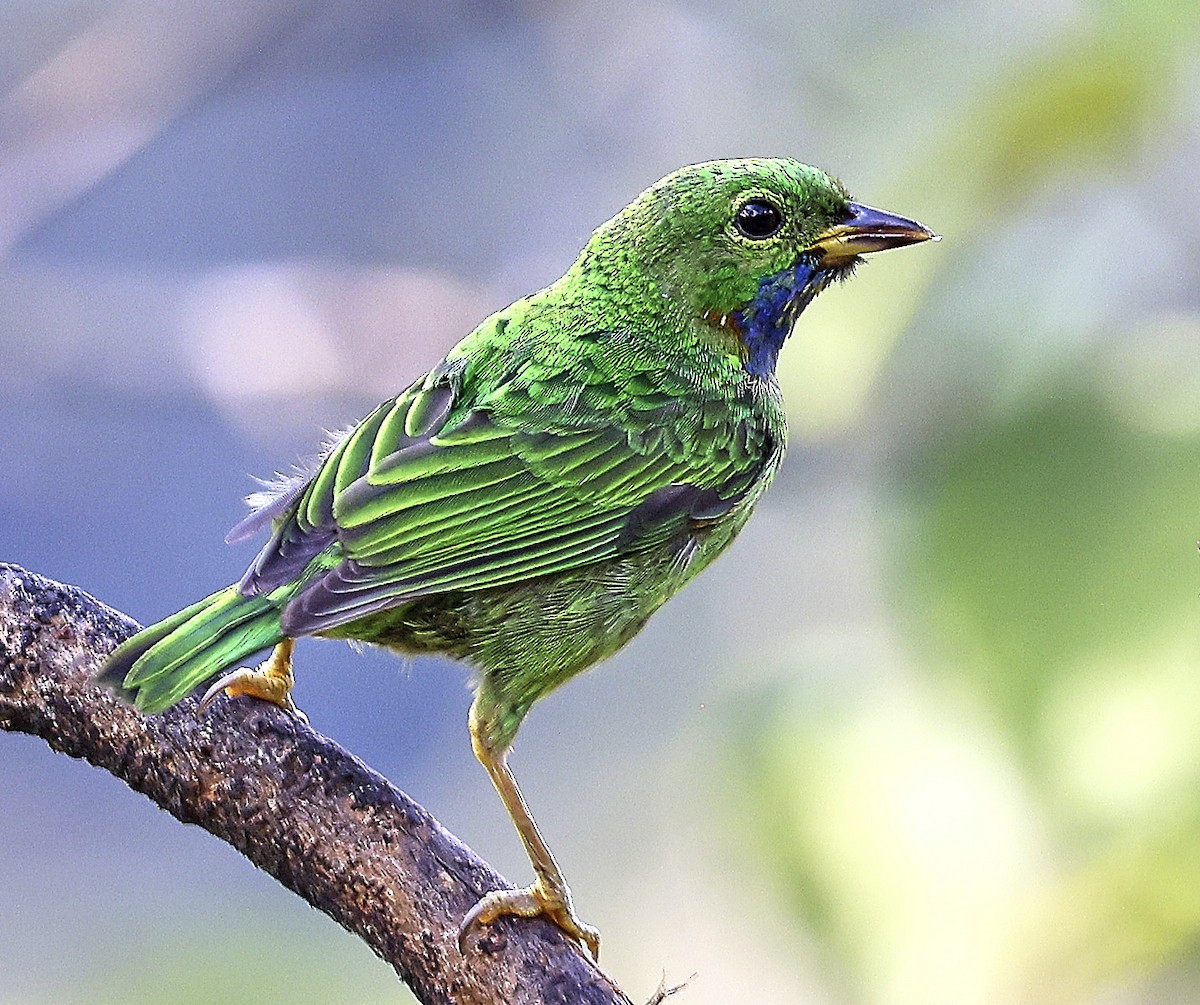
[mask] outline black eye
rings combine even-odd
[[[755,199],[747,202],[738,209],[734,222],[736,229],[744,236],[756,240],[768,238],[776,234],[782,226],[783,218],[781,211],[770,202],[760,199]]]

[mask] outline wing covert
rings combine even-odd
[[[242,581],[243,593],[263,593],[297,579],[303,583],[284,611],[283,627],[290,634],[313,634],[423,595],[499,587],[609,559],[621,553],[660,546],[719,518],[743,500],[782,451],[747,404],[713,398],[681,408],[677,396],[664,397],[649,379],[645,395],[610,395],[610,415],[559,401],[548,415],[520,400],[529,390],[516,379],[475,401],[467,401],[454,380],[436,370],[398,397],[378,408],[331,450]]]

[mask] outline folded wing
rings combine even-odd
[[[730,511],[753,487],[778,448],[747,407],[715,400],[692,408],[658,394],[624,395],[615,409],[588,408],[583,394],[549,411],[536,408],[518,379],[478,400],[466,404],[453,372],[435,371],[397,398],[380,406],[334,448],[301,491],[292,491],[282,514],[274,513],[274,534],[238,585],[244,595],[268,594],[284,585],[301,582],[283,611],[283,629],[288,635],[316,634],[420,596],[504,586],[606,560],[625,552],[673,546]]]

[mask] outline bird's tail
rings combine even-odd
[[[129,638],[108,657],[96,678],[145,712],[159,712],[176,703],[208,679],[248,656],[282,640],[279,609],[264,596],[244,596],[232,585]]]

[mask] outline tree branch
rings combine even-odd
[[[392,966],[425,1005],[521,1005],[544,1002],[577,1005],[630,1005],[629,1000],[555,926],[543,920],[503,919],[474,936],[465,958],[456,948],[457,923],[483,893],[509,884],[413,801],[344,749],[276,708],[255,702],[220,702],[199,719],[194,696],[162,715],[147,717],[115,699],[90,679],[104,656],[138,629],[136,623],[78,590],[0,562],[0,729],[40,735],[56,750],[106,769],[185,823],[197,824],[239,850],[252,862],[359,937]]]

